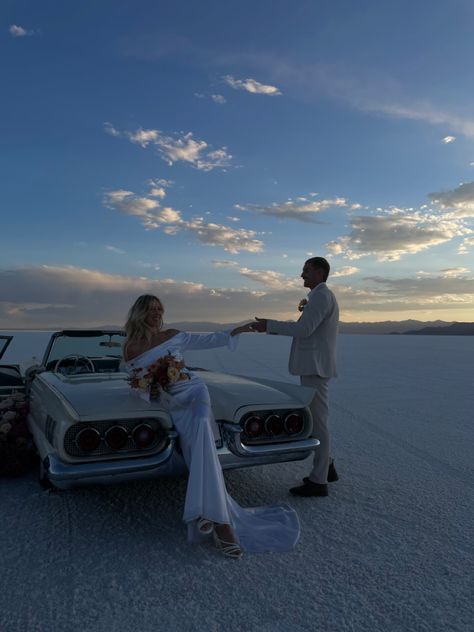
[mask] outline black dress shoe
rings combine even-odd
[[[318,484],[308,480],[303,486],[295,487],[290,489],[290,493],[297,496],[311,497],[318,496],[328,496],[328,484]]]
[[[329,465],[328,469],[327,480],[328,483],[335,482],[339,480],[339,477],[336,470],[333,462],[332,461]],[[305,483],[310,481],[309,477],[304,477],[303,480]]]

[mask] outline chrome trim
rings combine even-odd
[[[155,455],[150,455],[144,458],[140,458],[123,460],[77,463],[70,464],[62,462],[56,455],[49,453],[43,461],[45,469],[46,477],[54,484],[59,483],[70,483],[91,482],[95,479],[111,476],[118,476],[146,472],[154,469],[167,462],[171,457],[175,450],[176,440],[179,435],[175,432],[169,432],[168,436],[170,440],[168,446],[161,452]]]
[[[315,449],[320,445],[320,441],[315,438],[308,438],[297,441],[254,445],[247,445],[242,443],[240,436],[243,428],[239,424],[228,422],[221,422],[223,432],[225,441],[230,451],[240,457],[275,456],[290,453],[308,452]]]

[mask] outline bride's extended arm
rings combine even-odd
[[[230,333],[231,337],[242,333],[250,333],[256,331],[253,327],[253,323],[251,322],[237,327],[233,329]]]
[[[182,337],[182,351],[189,350],[197,350],[210,348],[223,347],[227,346],[230,350],[234,350],[236,348],[238,340],[237,334],[250,331],[249,325],[245,325],[236,328],[231,331],[221,331],[210,333],[199,333],[181,332]]]

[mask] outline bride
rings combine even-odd
[[[249,323],[229,331],[204,334],[181,332],[175,329],[163,329],[164,308],[158,297],[151,295],[141,295],[130,308],[125,328],[127,336],[123,351],[126,371],[135,376],[143,376],[152,364],[166,357],[173,360],[175,368],[175,381],[167,385],[167,394],[161,393],[161,404],[167,408],[179,437],[183,456],[189,472],[183,519],[188,524],[188,541],[199,542],[212,537],[217,547],[224,555],[234,558],[241,557],[243,550],[254,552],[291,550],[299,538],[299,523],[296,513],[288,505],[245,509],[240,507],[227,492],[221,467],[217,454],[211,424],[213,418],[209,394],[205,383],[195,374],[184,367],[184,363],[179,361],[183,351],[227,346],[231,351],[237,347],[238,334],[253,331]],[[148,388],[144,393],[146,398],[150,397]]]

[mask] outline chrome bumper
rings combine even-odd
[[[83,463],[66,463],[53,454],[49,454],[43,459],[44,475],[54,486],[60,489],[66,489],[78,486],[92,484],[109,484],[155,477],[168,474],[168,466],[171,458],[175,453],[177,433],[169,431],[168,436],[170,440],[166,448],[160,453],[139,458]]]
[[[226,469],[234,467],[243,467],[253,465],[263,464],[305,459],[320,445],[320,441],[315,438],[310,438],[279,443],[259,445],[247,445],[242,443],[241,438],[242,427],[238,424],[227,422],[222,422],[221,427],[225,444],[230,452],[226,454],[219,454],[222,465]]]

